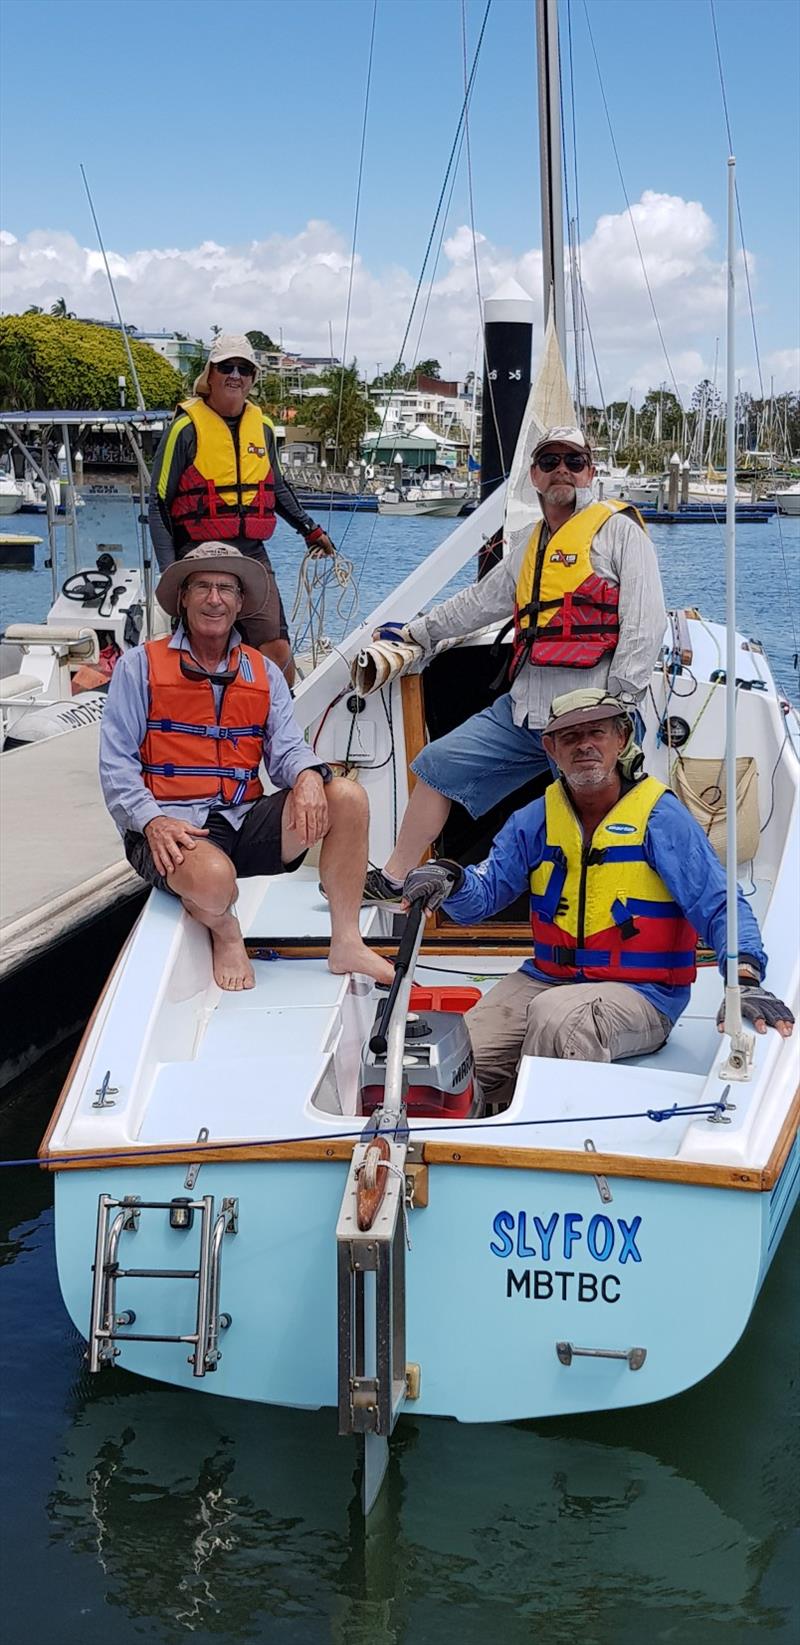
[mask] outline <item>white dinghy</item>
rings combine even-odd
[[[56,1179],[56,1235],[61,1289],[94,1371],[116,1363],[149,1377],[239,1399],[338,1411],[339,1432],[364,1436],[364,1508],[371,1507],[385,1468],[389,1434],[403,1409],[482,1423],[643,1404],[675,1394],[710,1373],[729,1354],[745,1327],[800,1188],[798,1039],[760,1038],[751,1063],[729,988],[727,1037],[715,1027],[722,986],[714,957],[702,955],[688,1008],[659,1052],[608,1065],[523,1057],[509,1105],[488,1116],[476,1101],[461,1012],[521,962],[531,945],[527,914],[474,928],[407,919],[394,1006],[366,979],[333,977],[324,964],[331,921],[311,866],[290,876],[242,881],[238,913],[257,973],[253,991],[223,994],[214,983],[207,937],[169,896],[154,892],[108,983],[77,1054],[40,1152]],[[691,789],[698,762],[711,762],[716,787],[730,789],[728,852],[738,801],[733,778],[750,794],[739,831],[740,869],[765,939],[771,988],[797,1012],[799,975],[794,915],[798,905],[800,726],[777,690],[761,647],[690,612],[673,612],[644,707],[646,769],[665,784]],[[369,657],[374,627],[430,604],[503,525],[505,496],[496,491],[298,688],[295,713],[321,759],[357,778],[370,796],[372,859],[386,861],[409,793],[409,763],[427,738],[447,731],[489,700],[492,634],[482,633],[421,665],[418,656]],[[530,416],[558,424],[565,389],[549,345]],[[364,936],[392,954],[398,944],[391,911],[371,907],[361,915]],[[530,422],[509,482],[508,530],[524,508]],[[476,851],[479,840],[446,838],[447,855]]]

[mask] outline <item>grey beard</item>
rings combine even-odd
[[[566,780],[570,788],[578,789],[593,788],[601,786],[607,781],[608,775],[600,761],[596,764],[588,765],[577,771],[572,772]]]

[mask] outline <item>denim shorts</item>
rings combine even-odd
[[[501,800],[538,775],[549,769],[555,777],[558,772],[544,751],[540,731],[513,722],[511,696],[505,693],[490,707],[475,715],[445,736],[426,746],[412,763],[411,770],[432,789],[463,806],[473,819],[482,816]]]

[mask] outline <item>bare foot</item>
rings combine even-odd
[[[255,981],[253,967],[247,955],[238,921],[230,915],[223,930],[211,931],[213,958],[213,974],[218,986],[225,991],[237,991],[253,989]]]
[[[340,940],[330,945],[328,967],[333,974],[342,974],[354,972],[368,976],[380,982],[391,983],[394,976],[394,969],[388,961],[375,951],[367,947],[358,936],[348,940]]]

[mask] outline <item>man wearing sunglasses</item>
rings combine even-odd
[[[541,505],[542,521],[511,538],[504,558],[483,578],[404,626],[391,625],[377,637],[410,639],[429,653],[443,640],[464,637],[498,621],[514,631],[506,689],[490,706],[423,749],[410,767],[417,778],[393,852],[383,868],[370,868],[366,881],[364,902],[397,902],[404,878],[441,834],[454,800],[476,819],[538,774],[551,769],[542,739],[552,699],[583,687],[611,693],[633,712],[648,683],[663,640],[666,614],[656,555],[639,515],[628,503],[593,501],[591,483],[595,472],[589,443],[580,428],[552,428],[532,447],[530,475]]]
[[[264,546],[274,530],[278,515],[299,532],[312,552],[329,555],[335,551],[328,534],[305,513],[279,465],[273,423],[249,397],[259,373],[254,352],[247,335],[221,334],[214,342],[207,361],[194,386],[194,397],[182,402],[157,451],[152,472],[149,520],[152,540],[161,572],[195,544],[216,540],[232,543],[243,553],[260,561],[268,573],[271,590],[276,588],[272,566]],[[247,620],[247,638],[282,669],[290,687],[295,676],[285,612],[279,596]]]
[[[163,609],[177,620],[174,633],[126,651],[112,678],[101,731],[100,776],[105,802],[123,838],[127,859],[146,883],[180,897],[188,914],[210,932],[214,979],[223,991],[252,989],[255,977],[234,911],[238,876],[274,875],[299,869],[308,848],[321,841],[320,872],[332,916],[328,967],[336,974],[357,972],[391,982],[392,966],[364,944],[359,929],[360,898],[367,858],[368,800],[362,786],[336,777],[315,756],[295,723],[289,689],[275,663],[242,641],[238,623],[266,605],[268,577],[262,564],[223,542],[194,547],[162,575],[156,592]],[[262,758],[275,791],[265,795],[258,772]]]

